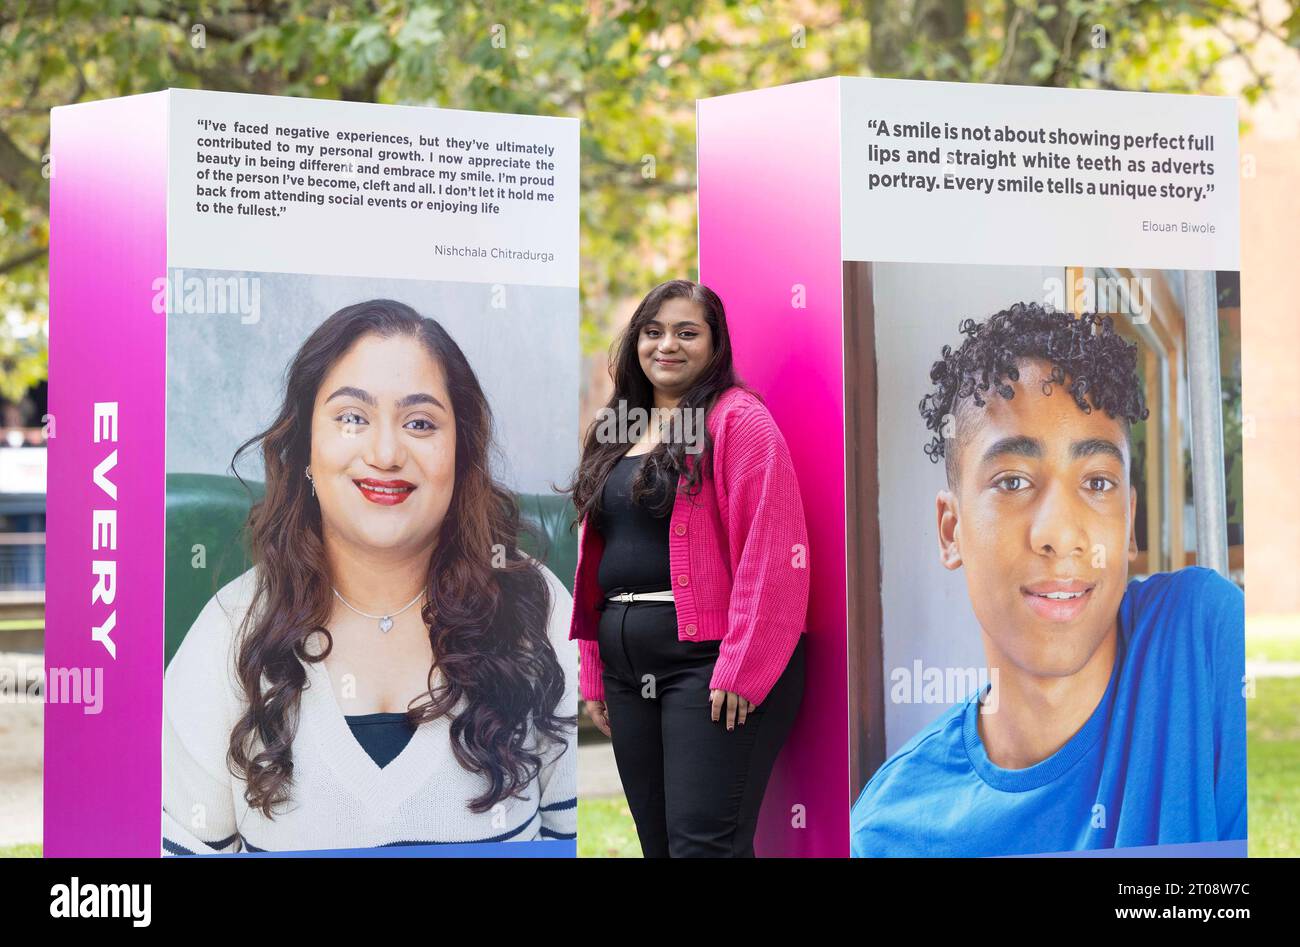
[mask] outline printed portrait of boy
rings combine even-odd
[[[946,480],[926,518],[937,528],[937,552],[945,569],[963,572],[989,672],[989,682],[909,740],[875,772],[851,810],[851,847],[853,856],[981,856],[1060,852],[1246,838],[1246,748],[1243,592],[1214,570],[1195,566],[1135,579],[1137,490],[1131,482],[1132,427],[1147,417],[1135,346],[1118,334],[1110,318],[1018,303],[979,322],[963,320],[960,346],[945,346],[930,372],[931,389],[919,409],[933,436],[925,454],[945,466]]]

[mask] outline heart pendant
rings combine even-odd
[[[379,620],[379,628],[381,632],[386,633],[393,627],[393,621],[391,617],[385,616]]]

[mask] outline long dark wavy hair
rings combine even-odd
[[[537,564],[517,550],[521,516],[512,494],[491,477],[489,458],[493,453],[493,420],[489,404],[463,352],[440,324],[400,302],[380,298],[345,307],[327,318],[306,340],[289,365],[284,400],[272,425],[240,446],[231,462],[232,472],[243,453],[259,445],[265,468],[266,496],[251,509],[246,528],[256,572],[255,592],[238,637],[237,671],[248,705],[230,735],[228,763],[246,782],[245,799],[270,819],[275,805],[288,801],[293,772],[292,750],[307,662],[324,660],[334,644],[326,625],[332,610],[331,580],[322,539],[320,508],[303,473],[310,461],[311,421],[318,390],[331,367],[363,336],[407,337],[425,346],[445,374],[456,424],[455,485],[447,514],[429,560],[426,603],[421,612],[434,654],[426,692],[406,711],[413,726],[447,715],[464,699],[450,726],[453,753],[462,767],[485,776],[487,789],[468,804],[478,814],[526,788],[542,766],[541,743],[529,748],[530,729],[558,743],[576,719],[553,713],[565,690],[565,676],[548,638],[548,616],[552,604],[547,582]],[[317,631],[325,636],[325,649],[309,654],[305,643]]]
[[[699,304],[712,335],[713,353],[711,360],[677,405],[682,410],[702,409],[706,418],[721,394],[733,386],[748,388],[736,375],[723,302],[713,290],[701,284],[682,279],[667,281],[653,288],[638,305],[622,335],[611,345],[609,367],[614,389],[604,411],[617,412],[641,408],[648,412],[654,405],[654,387],[640,365],[637,347],[642,328],[657,316],[664,302],[680,297]],[[675,500],[674,482],[678,491],[697,494],[702,477],[711,475],[712,439],[705,428],[698,462],[687,463],[687,444],[679,438],[661,441],[643,460],[631,485],[631,498],[659,516],[669,515]],[[601,424],[599,417],[586,430],[580,465],[565,492],[571,492],[576,512],[575,524],[589,515],[599,522],[602,490],[610,471],[632,445],[618,440],[603,442],[599,435]]]

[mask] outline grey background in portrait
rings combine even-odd
[[[550,484],[566,482],[576,464],[578,448],[578,291],[574,288],[500,284],[505,307],[492,308],[494,284],[446,282],[190,269],[172,273],[172,280],[257,278],[260,288],[260,315],[256,322],[243,323],[238,312],[200,314],[168,312],[166,471],[226,474],[236,448],[272,422],[282,401],[288,364],[311,332],[330,315],[344,306],[375,298],[395,299],[440,322],[465,353],[493,409],[500,462],[494,472],[507,487],[518,492],[551,494]],[[239,473],[249,479],[263,479],[261,460],[254,450],[241,459]]]
[[[946,343],[956,348],[962,339],[957,327],[964,318],[980,320],[1019,301],[1046,301],[1046,279],[1063,279],[1064,267],[971,266],[939,264],[875,263],[872,269],[879,402],[878,423],[883,656],[887,754],[891,755],[919,731],[939,717],[949,705],[892,702],[894,669],[911,669],[918,659],[924,668],[985,668],[981,631],[971,607],[964,570],[950,572],[940,565],[937,535],[936,494],[947,487],[943,463],[933,464],[923,451],[931,436],[916,406],[930,389],[929,370]]]

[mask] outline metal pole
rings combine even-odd
[[[1170,505],[1172,490],[1173,452],[1181,449],[1181,445],[1169,443],[1169,434],[1172,418],[1178,407],[1170,404],[1169,375],[1169,360],[1162,342],[1151,326],[1154,304],[1151,298],[1143,300],[1144,310],[1130,315],[1134,331],[1155,357],[1159,373],[1159,413],[1153,413],[1147,422],[1147,452],[1148,460],[1156,451],[1160,454],[1161,480],[1158,491],[1161,532],[1160,536],[1148,536],[1148,572],[1164,571],[1170,564],[1172,558],[1170,518],[1175,515],[1182,516],[1183,510],[1173,511]],[[1122,280],[1118,272],[1107,268],[1106,277]],[[1140,320],[1132,316],[1144,316]]]
[[[1226,483],[1223,452],[1222,405],[1218,327],[1217,289],[1214,271],[1184,271],[1186,310],[1187,352],[1192,476],[1196,523],[1197,564],[1212,568],[1226,578],[1228,574],[1228,554],[1226,520]]]

